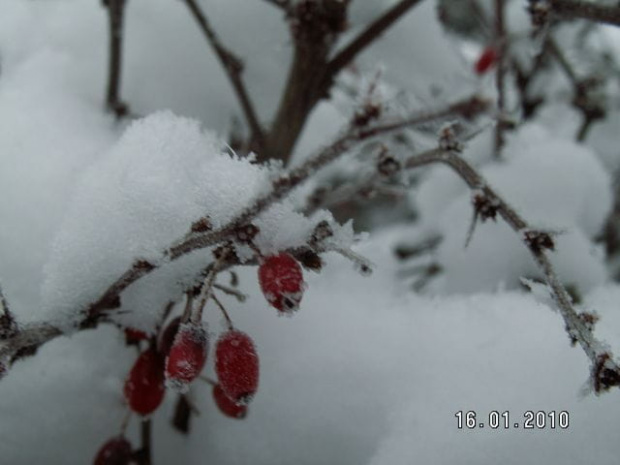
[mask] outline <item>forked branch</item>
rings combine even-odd
[[[243,69],[243,64],[241,60],[223,44],[210,23],[206,15],[195,0],[184,0],[193,16],[199,25],[206,39],[214,51],[226,73],[229,79],[241,106],[245,119],[251,131],[251,137],[261,148],[263,139],[263,132],[256,112],[254,106],[242,77]]]

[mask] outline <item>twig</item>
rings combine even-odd
[[[323,80],[323,87],[327,88],[331,87],[331,83],[336,75],[345,67],[361,52],[378,38],[382,34],[411,9],[421,2],[421,0],[402,0],[388,10],[374,21],[347,46],[337,54],[328,62]]]
[[[505,27],[505,0],[495,0],[495,23],[494,38],[497,49],[497,63],[496,76],[497,100],[498,120],[495,127],[494,148],[494,158],[501,158],[501,152],[504,145],[504,133],[506,129],[505,100],[505,83],[507,55],[508,48],[506,28]]]
[[[220,283],[214,283],[213,287],[219,290],[228,295],[232,296],[236,298],[238,302],[243,302],[247,299],[247,295],[233,288],[219,284]]]
[[[251,140],[258,144],[259,148],[263,146],[263,132],[257,115],[242,77],[243,67],[242,61],[226,47],[222,43],[209,22],[206,16],[195,0],[184,0],[199,25],[205,37],[215,52],[227,75],[232,85],[245,117],[247,123],[252,133]]]
[[[442,163],[447,165],[461,177],[471,189],[481,193],[488,202],[512,229],[519,234],[532,255],[543,274],[547,283],[551,288],[557,305],[571,339],[577,341],[591,361],[591,379],[594,390],[597,394],[616,386],[620,386],[620,368],[604,345],[595,338],[591,331],[584,323],[572,305],[570,296],[558,278],[550,262],[547,251],[554,249],[553,240],[547,233],[531,229],[527,222],[491,188],[477,171],[457,154],[440,149],[409,158],[404,166],[411,169],[435,163]]]
[[[123,25],[125,6],[126,0],[106,0],[104,3],[108,9],[109,21],[109,53],[108,82],[106,102],[108,110],[114,113],[118,119],[128,115],[128,110],[127,106],[120,98],[121,73],[122,69],[122,55]]]
[[[215,279],[221,267],[228,257],[229,251],[224,247],[220,252],[221,254],[213,263],[208,273],[200,292],[198,299],[198,306],[189,319],[194,323],[198,323],[201,321],[204,307],[209,298],[213,296],[212,291]]]
[[[229,331],[234,329],[234,327],[232,321],[225,308],[219,300],[215,295],[210,296],[216,304],[220,310],[226,321],[227,326]]]
[[[554,16],[563,19],[585,19],[597,22],[602,23],[620,26],[620,6],[614,6],[577,0],[548,0],[548,3]]]
[[[564,55],[561,49],[553,39],[549,37],[548,42],[550,51],[562,69],[569,79],[573,87],[573,96],[572,105],[582,114],[582,122],[576,134],[576,140],[580,142],[584,141],[589,130],[596,121],[604,118],[606,111],[602,103],[597,102],[593,91],[601,84],[597,78],[579,78],[573,68]]]

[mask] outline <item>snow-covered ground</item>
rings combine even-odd
[[[463,247],[471,218],[470,193],[454,174],[440,166],[429,170],[408,199],[421,220],[413,226],[393,225],[375,230],[352,247],[375,264],[372,276],[360,276],[348,260],[329,252],[321,274],[306,272],[307,286],[299,312],[291,318],[279,318],[260,293],[255,266],[239,268],[240,289],[250,296],[243,304],[222,296],[236,326],[253,337],[261,359],[260,387],[243,422],[226,418],[215,409],[208,384],[194,383],[190,395],[201,415],[192,417],[191,434],[183,437],[168,425],[177,397],[168,391],[164,406],[154,414],[154,464],[350,464],[361,465],[448,464],[617,464],[620,451],[617,435],[620,420],[618,390],[597,397],[584,391],[590,365],[579,348],[571,348],[561,319],[544,296],[524,290],[519,279],[539,277],[533,262],[515,233],[502,223],[479,223],[468,249]],[[238,106],[226,78],[182,2],[165,0],[128,0],[122,95],[134,112],[146,118],[120,125],[102,111],[106,76],[107,14],[96,0],[0,0],[0,282],[20,322],[50,320],[62,326],[71,323],[75,310],[99,295],[137,256],[158,261],[161,250],[186,232],[191,222],[208,212],[215,226],[221,225],[265,189],[278,166],[260,167],[230,156],[223,141]],[[602,317],[594,333],[620,355],[620,287],[609,280],[601,247],[593,243],[612,205],[610,169],[616,166],[609,140],[614,130],[606,122],[590,147],[574,143],[566,134],[575,121],[567,106],[548,107],[538,123],[527,124],[509,137],[504,164],[485,163],[480,172],[535,226],[560,232],[552,259],[561,279],[582,295],[581,309],[594,310]],[[53,340],[32,357],[16,364],[0,383],[0,464],[89,464],[101,444],[117,433],[124,415],[123,382],[136,356],[117,328],[106,326]],[[368,51],[361,63],[371,69],[381,64],[390,83],[407,88],[429,105],[428,88],[432,83],[451,90],[438,98],[445,102],[477,85],[464,58],[453,39],[443,36],[429,0]],[[291,52],[286,28],[277,10],[260,0],[203,0],[222,39],[247,60],[247,82],[263,119],[272,117]],[[150,331],[166,301],[177,298],[210,256],[204,251],[166,265],[124,292],[122,323]],[[303,244],[318,219],[333,220],[324,210],[311,221],[294,212],[294,203],[286,200],[261,215],[257,245],[265,252]],[[395,246],[435,232],[445,237],[433,257],[444,271],[423,294],[413,294],[393,253]],[[337,104],[322,103],[298,146],[297,161],[326,143],[345,119]],[[523,429],[525,412],[569,412],[569,427]],[[352,34],[393,1],[356,0],[350,22]],[[488,158],[489,129],[473,141],[462,156],[481,166]],[[456,412],[476,411],[485,428],[458,429]],[[493,430],[487,425],[491,411],[510,412],[510,428]],[[206,316],[213,338],[225,328],[216,307],[207,305]],[[354,242],[350,223],[335,231],[339,246]],[[138,444],[138,424],[134,417],[127,434]],[[515,29],[523,19],[517,14],[525,2],[514,1]]]

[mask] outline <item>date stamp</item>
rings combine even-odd
[[[522,430],[540,430],[545,429],[556,430],[565,430],[569,428],[570,420],[568,411],[536,411],[530,410],[526,411],[521,414],[511,414],[509,410],[501,412],[494,410],[487,413],[482,413],[471,410],[467,411],[460,410],[455,413],[457,428],[461,430],[480,430],[487,429],[496,430],[500,429],[505,430],[509,429]]]

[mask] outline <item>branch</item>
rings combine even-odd
[[[620,26],[620,6],[605,5],[577,0],[548,0],[549,7],[554,16],[563,19],[584,19],[602,23]]]
[[[196,250],[213,246],[233,236],[239,228],[245,225],[272,205],[283,198],[317,171],[334,161],[357,144],[387,132],[457,114],[470,117],[487,109],[488,103],[476,96],[435,111],[420,113],[400,122],[396,121],[388,124],[365,128],[351,127],[333,143],[319,152],[297,168],[284,173],[273,181],[271,191],[257,198],[254,203],[237,215],[220,229],[204,231],[201,227],[190,230],[183,239],[164,250],[161,259],[154,263],[138,259],[128,270],[109,286],[100,298],[81,311],[84,317],[73,330],[80,330],[93,328],[106,319],[110,310],[120,307],[121,303],[120,295],[129,286],[169,261],[173,261]],[[66,331],[46,323],[30,324],[19,330],[16,335],[0,342],[0,359],[11,358],[15,361],[56,337],[63,335]],[[239,263],[229,254],[228,261],[220,266],[220,271]],[[209,271],[211,264],[204,271]]]
[[[584,78],[579,78],[562,51],[553,38],[549,37],[547,41],[550,52],[559,64],[571,83],[573,88],[573,97],[572,104],[582,115],[582,123],[577,132],[576,139],[579,142],[584,141],[589,130],[596,121],[604,118],[606,114],[606,110],[603,103],[596,98],[596,91],[601,85],[600,79],[596,77]]]
[[[334,77],[345,67],[362,51],[366,48],[405,14],[412,8],[421,2],[421,0],[402,0],[388,10],[374,21],[347,46],[328,62],[323,82],[324,87],[329,88]]]
[[[206,39],[213,49],[225,71],[233,87],[238,100],[241,106],[247,123],[251,131],[251,140],[257,143],[260,148],[263,144],[263,132],[251,99],[242,78],[243,66],[242,62],[239,58],[223,45],[219,38],[210,24],[207,18],[195,0],[184,0],[199,25]]]
[[[567,332],[572,340],[578,342],[591,362],[591,379],[594,390],[597,394],[620,384],[620,368],[613,359],[612,355],[601,342],[596,339],[591,330],[573,307],[569,294],[560,281],[548,258],[548,251],[554,248],[553,240],[547,233],[535,230],[506,202],[489,186],[484,178],[468,163],[454,152],[438,149],[411,158],[406,161],[405,166],[410,169],[436,163],[442,163],[448,166],[459,175],[476,195],[474,199],[476,209],[486,207],[486,214],[483,218],[494,218],[496,213],[516,232],[529,250],[553,293],[554,299],[565,324]]]
[[[104,5],[107,7],[109,16],[109,53],[108,82],[106,102],[107,109],[116,115],[117,118],[122,118],[128,114],[128,106],[120,99],[120,89],[122,62],[122,47],[125,0],[104,0]]]
[[[497,99],[498,119],[495,127],[494,150],[494,154],[495,158],[500,158],[502,149],[504,145],[504,133],[506,129],[505,112],[505,83],[507,55],[507,35],[505,25],[505,0],[495,0],[495,30],[494,34],[495,44],[498,53],[496,77]]]

